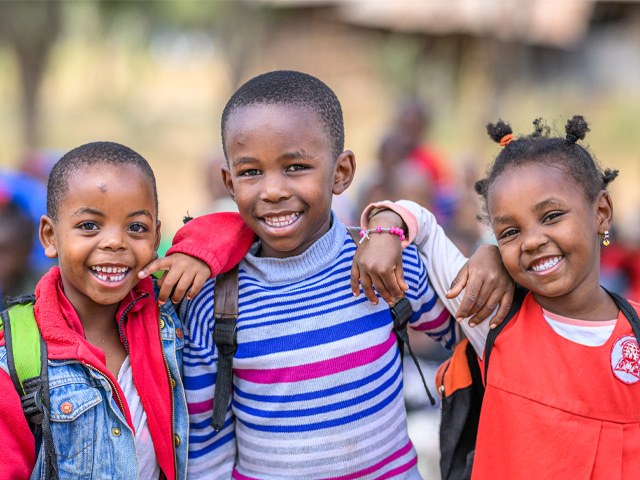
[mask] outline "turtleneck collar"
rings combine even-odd
[[[329,230],[305,251],[299,255],[285,258],[265,257],[259,257],[255,255],[258,251],[260,246],[259,241],[254,244],[239,266],[253,279],[271,284],[279,284],[297,282],[315,274],[324,268],[338,256],[342,249],[347,233],[346,228],[332,212],[331,226]]]

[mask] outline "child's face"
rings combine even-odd
[[[330,144],[314,111],[305,108],[286,105],[254,105],[239,108],[229,116],[225,137],[229,167],[223,166],[223,176],[230,194],[237,204],[241,216],[260,238],[262,245],[262,256],[285,257],[299,255],[329,230],[332,193],[338,195],[346,189],[352,180],[355,167],[353,153],[344,151],[334,163]]]
[[[606,192],[601,192],[593,203],[588,200],[583,189],[560,168],[541,164],[529,164],[506,169],[491,185],[487,197],[489,214],[504,264],[513,279],[536,294],[540,297],[547,297],[556,299],[581,298],[579,294],[598,288],[600,251],[599,235],[611,228],[612,206],[610,198]]]
[[[117,305],[138,282],[137,273],[152,260],[160,239],[160,223],[157,219],[152,186],[149,179],[135,165],[115,166],[106,163],[80,169],[69,179],[66,197],[58,207],[57,222],[44,215],[41,222],[40,236],[46,255],[51,258],[58,257],[65,294],[77,310],[90,309],[97,305]]]

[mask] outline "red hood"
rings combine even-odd
[[[172,390],[169,384],[168,374],[158,376],[158,372],[167,371],[163,355],[159,329],[158,312],[152,280],[147,278],[138,283],[136,287],[122,300],[117,315],[124,341],[128,347],[134,382],[148,418],[147,422],[154,445],[159,465],[167,478],[174,479],[175,474],[172,419]],[[57,285],[61,281],[59,267],[53,267],[39,282],[36,289],[35,315],[41,334],[47,345],[49,359],[75,359],[98,370],[113,383],[124,405],[124,414],[129,425],[133,429],[129,409],[121,389],[113,375],[107,370],[103,351],[89,343],[84,337],[84,333],[73,327],[74,322],[67,321],[62,312]],[[121,318],[127,309],[126,319]],[[0,344],[4,343],[3,335]]]

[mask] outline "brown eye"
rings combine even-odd
[[[135,233],[141,233],[147,231],[149,231],[148,230],[147,226],[141,223],[134,223],[128,228]]]
[[[98,225],[94,222],[83,222],[77,227],[80,228],[82,230],[91,231],[96,230],[98,229]]]

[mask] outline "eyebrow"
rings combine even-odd
[[[99,216],[104,217],[103,213],[97,210],[91,208],[85,207],[84,207],[77,210],[73,213],[72,217],[75,217],[80,216],[86,214],[90,214]]]
[[[256,159],[252,157],[240,157],[242,158],[234,159],[231,166],[235,167],[240,166],[244,164],[253,163],[257,162],[257,159]]]
[[[315,157],[302,150],[298,151],[290,152],[285,153],[280,156],[281,159],[292,160],[300,159],[305,160],[311,160]],[[232,161],[232,165],[235,167],[242,166],[240,165],[259,162],[259,160],[253,157],[241,157]]]
[[[539,212],[551,206],[558,207],[563,205],[562,201],[554,197],[551,197],[536,204],[533,209],[535,212]],[[514,217],[511,215],[506,215],[504,216],[500,216],[493,218],[493,224],[508,223],[512,222]]]
[[[562,201],[554,197],[550,197],[550,198],[544,200],[536,204],[533,210],[537,212],[543,210],[548,207],[552,206],[556,206],[556,207],[564,205]]]
[[[100,211],[88,207],[84,207],[77,210],[73,213],[72,217],[77,217],[85,214],[89,214],[98,216],[103,217],[106,215]],[[142,209],[133,212],[127,215],[127,218],[129,218],[141,215],[149,217],[150,219],[154,219],[150,212],[146,209]]]
[[[140,209],[142,210],[138,210],[127,215],[127,218],[133,217],[141,215],[149,217],[151,219],[153,219],[153,217],[150,212],[146,209]]]
[[[313,156],[309,154],[304,151],[296,151],[294,152],[286,153],[281,156],[281,158],[292,160],[293,159],[298,159],[309,160],[313,159]]]

